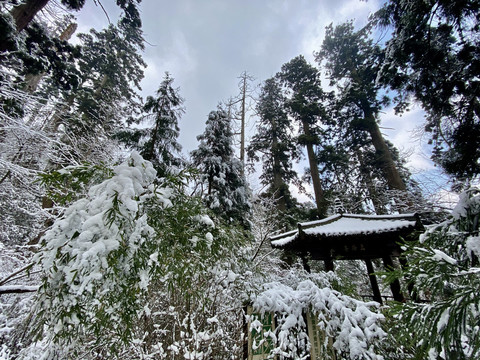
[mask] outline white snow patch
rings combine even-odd
[[[210,227],[215,228],[215,225],[212,219],[207,215],[196,215],[194,219],[202,224],[206,225]]]
[[[480,236],[469,236],[466,242],[466,246],[468,254],[470,255],[472,254],[479,258],[480,258]]]
[[[350,218],[342,217],[342,218],[334,222],[310,228],[304,229],[304,233],[309,234],[332,236],[379,233],[415,226],[415,221],[403,220],[369,220],[358,218]]]
[[[438,261],[442,261],[452,265],[456,265],[457,264],[457,260],[451,257],[442,251],[437,249],[433,249],[434,255],[432,256],[433,260]]]

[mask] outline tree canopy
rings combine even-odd
[[[277,74],[256,87],[246,70],[240,77],[240,95],[209,113],[195,150],[182,154],[181,135],[186,102],[167,71],[154,94],[144,95],[140,87],[146,65],[139,0],[116,0],[120,18],[106,27],[79,34],[75,44],[69,40],[77,28],[71,11],[82,11],[85,0],[9,0],[0,2],[0,274],[0,359],[239,359],[252,357],[287,359],[312,358],[370,360],[395,359],[474,360],[480,356],[479,311],[480,204],[479,175],[479,7],[475,1],[388,1],[363,28],[356,28],[353,21],[329,25],[312,64],[301,54],[271,72]],[[304,222],[342,214],[388,215],[378,232],[389,226],[388,220],[415,211],[419,232],[400,245],[398,259],[367,259],[366,263],[335,258],[336,264],[315,262],[315,253],[306,250],[298,256],[269,246],[270,239],[281,231],[285,242],[292,238]],[[434,147],[434,159],[464,191],[452,212],[438,211],[439,205],[425,199],[420,181],[409,171],[404,154],[384,135],[381,123],[384,111],[405,111],[415,102],[426,112],[425,128]],[[401,286],[405,302],[375,302],[388,294],[388,283]],[[248,96],[255,104],[255,125],[249,138],[246,117]],[[377,282],[375,274],[380,275],[384,286],[372,296],[368,281]],[[239,103],[240,133],[231,126]],[[385,29],[391,32],[385,41],[375,37]],[[250,179],[260,182],[261,189],[251,189]],[[308,201],[301,203],[295,194],[307,195]],[[244,167],[245,147],[251,166]],[[233,139],[240,135],[239,148]]]

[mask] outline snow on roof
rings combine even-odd
[[[307,234],[312,235],[339,236],[344,235],[363,234],[380,233],[398,230],[406,227],[415,226],[415,221],[403,220],[377,220],[343,217],[338,220],[330,223],[320,225],[302,230]]]
[[[341,215],[334,215],[322,220],[307,222],[298,224],[299,230],[277,235],[270,238],[271,244],[275,247],[282,247],[298,238],[299,232],[308,235],[315,235],[327,237],[355,235],[365,235],[369,234],[391,232],[411,227],[415,227],[417,223],[417,219],[415,214],[388,215],[365,215],[343,214]]]
[[[288,236],[282,236],[277,240],[272,240],[275,238],[270,238],[271,240],[271,244],[273,244],[276,246],[282,246],[289,243],[294,240],[298,235],[298,231],[294,231],[292,235]],[[280,235],[284,235],[286,234],[282,234]]]

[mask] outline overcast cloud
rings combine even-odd
[[[313,52],[319,49],[323,39],[325,26],[331,23],[337,24],[352,19],[357,27],[365,25],[369,15],[380,7],[382,1],[337,0],[143,0],[140,7],[145,38],[148,43],[143,56],[148,65],[142,85],[144,96],[153,95],[162,80],[165,71],[170,72],[185,101],[186,112],[180,123],[181,130],[180,141],[186,154],[197,147],[196,136],[203,132],[208,113],[216,108],[218,103],[238,94],[238,77],[244,70],[255,77],[259,83],[274,75],[284,63],[301,54],[313,63]],[[422,123],[423,113],[418,110],[407,114],[400,118],[388,109],[383,117],[384,133],[400,150],[410,154],[409,165],[417,169],[428,169],[432,165],[425,154],[429,149],[421,149],[418,143],[412,139],[412,131]],[[101,9],[90,1],[79,14],[80,31],[86,32],[91,27],[98,28],[107,25],[107,20]],[[118,11],[112,0],[103,2],[112,21],[116,21]]]
[[[187,152],[197,147],[196,136],[202,132],[208,113],[216,108],[218,103],[238,93],[238,76],[245,70],[260,82],[274,75],[283,64],[300,54],[313,61],[312,51],[318,50],[322,41],[325,26],[332,22],[337,23],[354,18],[358,26],[364,25],[369,14],[379,8],[379,1],[341,0],[241,0],[143,0],[140,6],[145,38],[150,45],[146,46],[144,57],[148,65],[142,85],[144,95],[152,95],[159,85],[165,72],[170,72],[185,99],[186,112],[180,124],[182,130],[180,140]],[[98,28],[107,24],[107,20],[101,8],[88,1],[79,14],[80,30],[84,32],[93,26]],[[103,4],[112,22],[116,20],[117,8],[105,0]]]

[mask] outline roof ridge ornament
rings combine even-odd
[[[334,213],[337,214],[344,214],[346,211],[344,207],[343,203],[340,198],[339,199],[338,197],[334,199]]]

